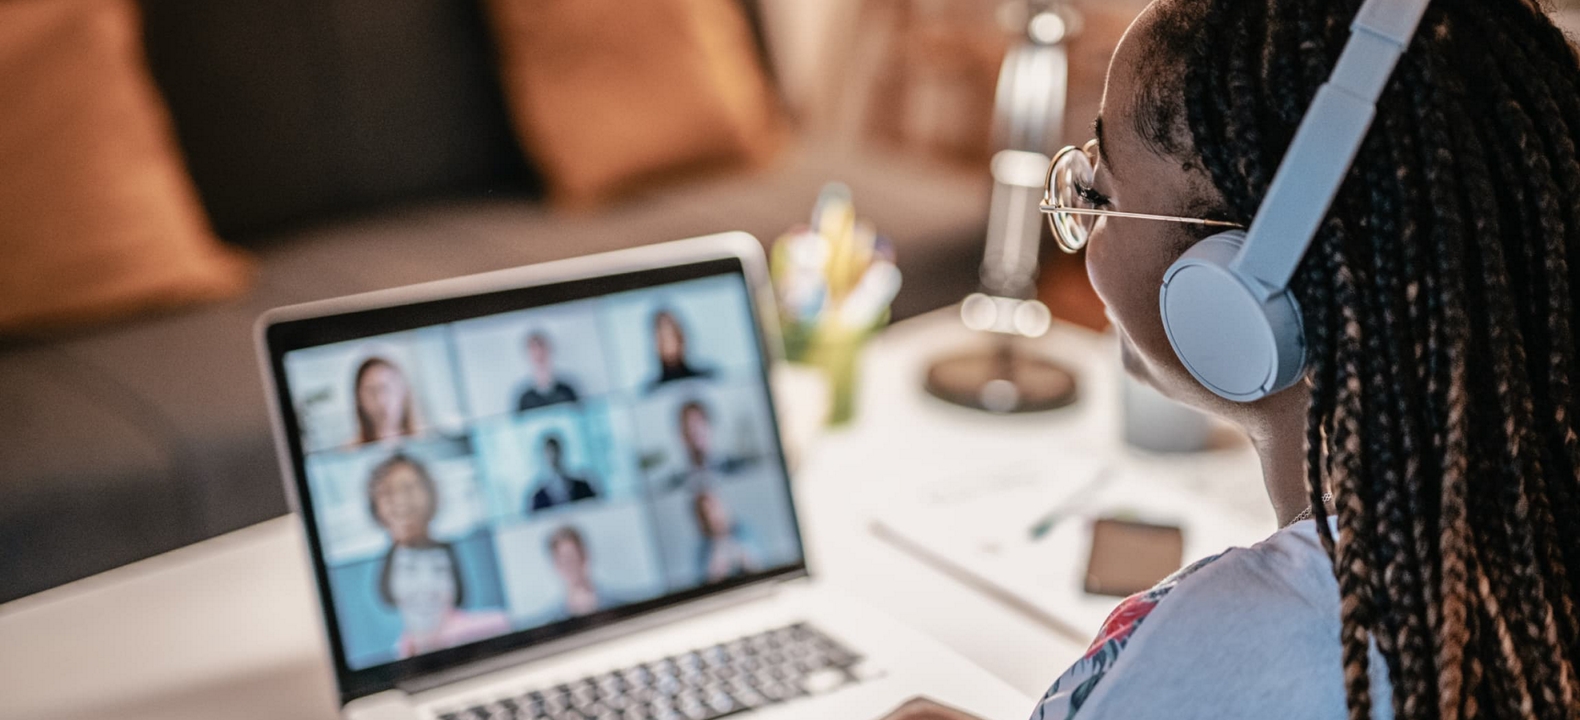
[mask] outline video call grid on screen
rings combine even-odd
[[[349,670],[361,670],[801,564],[802,554],[762,370],[762,358],[744,279],[735,272],[296,349],[284,354],[283,366],[300,445],[321,568],[330,589],[341,654]]]

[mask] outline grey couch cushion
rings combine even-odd
[[[149,64],[170,108],[192,174],[218,232],[233,240],[266,230],[407,199],[491,189],[521,192],[529,176],[509,127],[493,67],[491,42],[476,0],[143,0]]]
[[[663,189],[595,214],[562,215],[522,198],[435,203],[278,236],[260,247],[261,275],[254,293],[235,301],[148,319],[42,345],[0,350],[0,479],[0,602],[282,514],[285,507],[252,337],[253,320],[270,307],[732,229],[748,230],[764,240],[805,218],[822,183],[838,178],[852,185],[858,210],[895,239],[907,284],[896,307],[901,316],[949,303],[974,287],[986,200],[985,181],[886,156],[858,156],[813,148],[793,152],[769,172]]]
[[[200,535],[192,527],[197,515],[178,479],[185,459],[172,451],[174,433],[142,398],[115,383],[114,379],[52,346],[6,353],[0,365],[0,517],[0,601],[47,588],[60,580],[106,569],[147,556],[150,548],[171,548]]]
[[[484,200],[447,204],[428,211],[424,216],[498,246],[523,261],[593,252],[723,230],[746,230],[766,243],[791,226],[808,222],[816,197],[825,184],[836,179],[851,186],[857,212],[896,242],[904,286],[893,307],[899,319],[955,302],[976,288],[985,232],[988,185],[985,172],[981,178],[910,156],[809,144],[785,154],[776,166],[761,173],[729,176],[656,190],[593,218],[558,214],[535,205]]]

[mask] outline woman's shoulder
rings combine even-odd
[[[1169,619],[1188,620],[1190,627],[1207,626],[1213,622],[1254,624],[1265,621],[1282,629],[1304,628],[1316,621],[1338,627],[1338,593],[1331,562],[1318,537],[1315,523],[1308,520],[1277,531],[1262,541],[1248,547],[1233,548],[1182,572],[1185,577],[1164,582],[1171,586],[1168,605],[1159,605]],[[1237,616],[1227,617],[1230,607],[1239,612]]]
[[[1251,623],[1275,618],[1279,627],[1302,627],[1300,620],[1329,620],[1337,628],[1337,587],[1329,559],[1318,538],[1314,522],[1308,521],[1285,528],[1252,546],[1232,548],[1189,565],[1137,597],[1162,619],[1171,621],[1155,632],[1186,632],[1215,623]],[[1225,610],[1232,608],[1239,612],[1232,617]]]
[[[1284,690],[1272,692],[1283,678],[1306,687],[1314,675],[1314,665],[1331,656],[1333,671],[1338,672],[1338,595],[1329,560],[1316,535],[1314,523],[1308,522],[1280,531],[1254,546],[1229,550],[1190,565],[1150,590],[1127,599],[1114,610],[1087,653],[1054,683],[1038,707],[1034,719],[1161,716],[1175,702],[1188,702],[1190,706],[1228,708],[1271,701],[1288,693]],[[1342,710],[1342,685],[1332,688]]]
[[[1189,592],[1182,596],[1198,603],[1230,602],[1255,607],[1258,614],[1297,615],[1332,619],[1336,627],[1338,602],[1337,587],[1330,559],[1319,538],[1315,521],[1307,520],[1282,529],[1260,542],[1247,548],[1237,548],[1225,554],[1223,562],[1214,563],[1210,571],[1189,585]]]

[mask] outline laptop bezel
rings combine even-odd
[[[286,493],[301,523],[318,599],[320,624],[328,645],[341,704],[387,690],[421,684],[425,678],[465,676],[467,666],[492,667],[501,656],[514,656],[547,646],[559,653],[582,645],[574,640],[583,635],[590,642],[607,638],[613,628],[661,613],[672,614],[689,604],[769,582],[807,577],[806,550],[771,388],[766,394],[773,440],[773,460],[786,486],[798,559],[794,563],[585,616],[416,657],[361,669],[351,669],[344,651],[328,571],[306,482],[304,452],[284,366],[285,355],[293,350],[644,288],[709,277],[739,275],[744,283],[759,349],[761,383],[768,389],[770,367],[780,356],[776,320],[760,243],[747,233],[727,233],[275,309],[263,315],[256,324],[256,343],[263,372]]]

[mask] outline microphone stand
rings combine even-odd
[[[1026,349],[1024,339],[1043,336],[1051,325],[1051,313],[1035,296],[1043,221],[1038,207],[1053,146],[1062,138],[1069,76],[1067,42],[1079,29],[1080,17],[1061,0],[1023,0],[1025,31],[1019,43],[1009,51],[1002,65],[995,96],[994,128],[997,150],[990,164],[994,183],[981,276],[981,291],[965,298],[960,311],[965,326],[991,336],[989,347],[953,355],[936,361],[927,372],[926,390],[951,403],[997,413],[1014,413],[1050,410],[1075,401],[1076,385],[1073,375],[1055,363]]]

